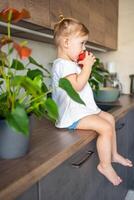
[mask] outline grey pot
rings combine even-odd
[[[29,135],[28,137],[23,135],[22,133],[17,133],[10,128],[8,124],[7,124],[5,120],[1,120],[0,118],[0,158],[5,159],[13,159],[18,158],[23,156],[28,152],[29,148]]]

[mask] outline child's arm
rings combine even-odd
[[[95,59],[95,58],[91,52],[89,56],[87,51],[84,59],[85,60],[80,61],[79,64],[83,64],[82,70],[81,70],[80,74],[73,74],[66,77],[71,83],[73,87],[76,91],[81,91],[86,84],[89,78],[91,71],[93,63],[94,65]]]

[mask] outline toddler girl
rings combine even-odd
[[[87,50],[84,60],[77,62],[80,53],[86,50],[85,45],[88,39],[89,32],[87,28],[81,23],[75,19],[71,18],[64,18],[56,24],[54,30],[54,37],[55,43],[57,47],[57,59],[54,61],[52,71],[53,82],[52,83],[53,91],[52,95],[57,104],[59,108],[59,118],[56,123],[56,127],[61,128],[92,130],[96,131],[98,133],[97,144],[97,149],[100,161],[97,168],[113,185],[119,185],[122,181],[113,168],[110,162],[117,162],[125,166],[132,167],[132,162],[118,154],[117,149],[116,141],[115,122],[114,117],[110,114],[106,112],[100,110],[95,103],[93,95],[92,90],[88,82],[90,75],[92,67],[95,61],[95,57],[92,53],[88,54]],[[72,100],[67,94],[64,90],[58,87],[59,79],[64,77],[67,78],[71,83],[73,87],[79,94],[82,99],[85,103],[85,105],[80,104]],[[83,64],[82,68],[78,65]]]

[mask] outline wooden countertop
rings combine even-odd
[[[89,132],[80,130],[78,132],[77,130],[70,132],[65,129],[60,129],[55,128],[53,124],[45,119],[38,121],[34,120],[33,124],[34,124],[31,140],[30,150],[28,154],[20,159],[8,160],[0,160],[0,200],[4,200],[13,199],[18,196],[22,193],[28,188],[50,172],[68,158],[96,137],[96,133],[92,131]],[[119,102],[122,106],[110,110],[109,112],[113,113],[116,119],[117,120],[123,116],[128,110],[134,107],[134,97],[130,97],[129,95],[122,95],[119,100]]]

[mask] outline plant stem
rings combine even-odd
[[[26,69],[30,63],[29,61],[25,66]]]
[[[45,96],[49,93],[52,92],[52,89],[51,89],[44,94],[42,94],[42,95],[37,97],[33,99],[26,103],[28,104],[25,105],[29,105],[33,102],[36,101],[41,98]]]
[[[4,93],[4,91],[2,87],[3,86],[0,86],[1,92]]]
[[[12,97],[10,85],[10,74],[9,76],[10,72],[10,65],[11,67],[10,59],[10,55],[9,55],[8,59],[9,67],[8,65],[8,70],[6,78],[6,86],[9,98],[7,100],[7,104],[10,109],[10,105],[11,106],[11,110],[15,109],[14,108],[14,97]],[[12,9],[9,13],[8,18],[7,30],[8,34],[8,37],[10,40],[11,36],[11,23],[12,13]],[[10,51],[10,44],[8,44],[8,55]]]
[[[20,99],[19,98],[19,103],[22,103],[25,99],[27,97],[27,93],[24,93]]]

